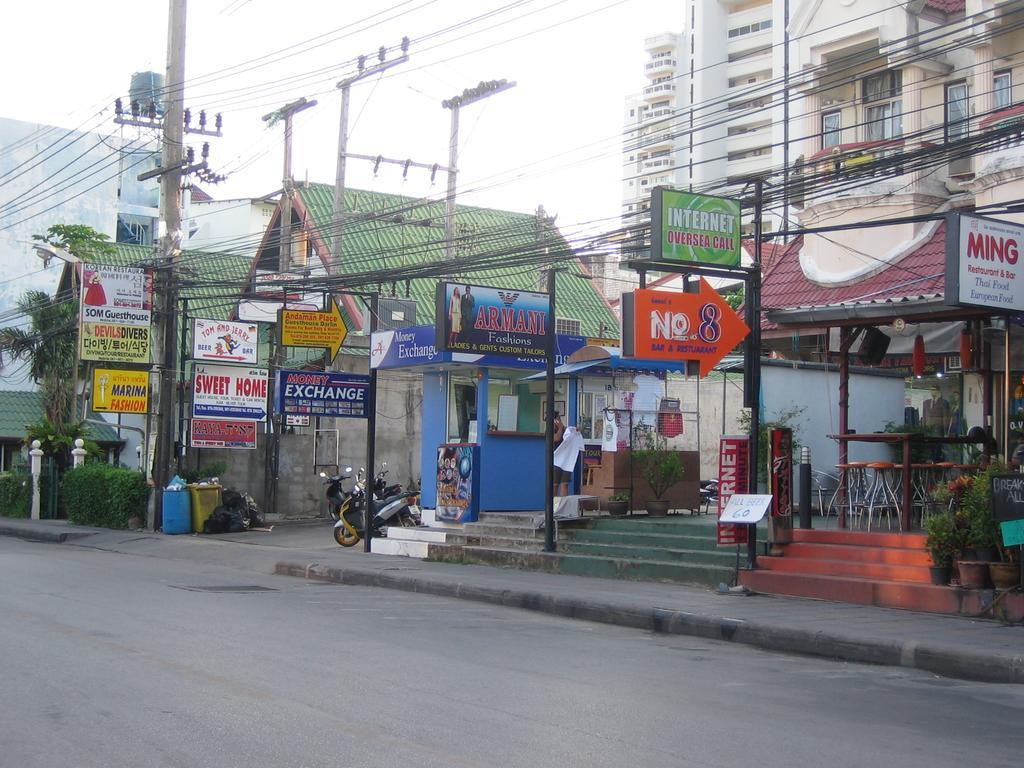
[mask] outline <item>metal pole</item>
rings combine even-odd
[[[345,81],[340,84],[341,94],[341,104],[338,151],[331,231],[332,241],[329,271],[332,276],[338,274],[343,238],[343,228],[345,181],[348,136],[347,129],[350,99],[350,81]]]
[[[456,207],[455,203],[457,186],[456,181],[460,103],[451,107],[451,113],[448,163],[445,226],[445,251],[446,261],[452,261],[454,254],[454,246]]]
[[[186,381],[186,360],[188,356],[187,339],[189,329],[188,308],[188,298],[182,298],[182,322],[181,326],[178,367],[178,374],[182,382]],[[178,418],[180,434],[180,460],[184,460],[187,442],[187,434],[184,428],[186,421],[184,393],[178,399]]]
[[[745,404],[751,409],[748,481],[751,493],[756,493],[758,488],[760,415],[760,260],[762,241],[763,179],[754,179],[754,254],[750,274],[746,281],[745,311],[747,324],[750,330],[745,347],[745,384]],[[747,568],[755,568],[757,557],[757,525],[749,525],[748,529]]]
[[[556,549],[554,526],[554,466],[553,462],[554,444],[555,369],[556,343],[555,335],[556,271],[553,267],[547,270],[548,290],[548,316],[550,325],[545,330],[546,393],[547,403],[547,410],[545,422],[545,449],[546,453],[545,488],[545,498],[544,551],[553,553]]]
[[[812,528],[811,498],[812,478],[812,473],[810,451],[808,447],[802,447],[801,452],[799,498],[799,523],[801,528],[808,529]]]
[[[1005,325],[1004,332],[1004,384],[1003,407],[1004,411],[1003,430],[1003,443],[1004,461],[1008,466],[1011,460],[1009,412],[1012,394],[1011,369],[1011,320],[1007,316],[1004,320]]]
[[[371,552],[372,524],[374,513],[374,506],[375,456],[376,397],[377,383],[377,370],[371,366],[369,373],[369,398],[367,418],[367,447],[366,452],[367,466],[364,513],[364,552]],[[377,294],[371,294],[370,299],[370,306],[369,329],[371,336],[377,326],[378,300]]]

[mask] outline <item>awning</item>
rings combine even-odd
[[[555,376],[570,376],[586,370],[616,371],[625,372],[632,371],[654,373],[676,372],[685,373],[687,361],[652,360],[632,358],[622,358],[620,348],[588,345],[570,355],[565,364],[555,367]],[[546,378],[546,372],[542,371],[525,378],[524,380],[542,380]]]

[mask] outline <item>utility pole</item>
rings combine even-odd
[[[338,152],[332,222],[331,261],[328,271],[331,276],[337,276],[342,247],[342,228],[344,212],[344,200],[348,134],[348,118],[351,86],[358,81],[371,76],[408,61],[409,38],[404,36],[401,43],[402,56],[390,61],[385,61],[386,48],[381,46],[378,51],[378,63],[366,68],[366,56],[360,55],[357,61],[358,70],[357,74],[338,82],[336,86],[342,93],[339,132]],[[373,467],[367,470],[372,475]]]
[[[295,114],[317,105],[317,101],[302,98],[284,105],[277,110],[261,117],[263,121],[273,125],[283,118],[284,122],[284,157],[280,225],[279,250],[279,272],[288,273],[291,268],[291,218],[294,183],[292,177],[292,119]]]
[[[748,485],[748,493],[757,493],[760,458],[759,452],[760,418],[760,351],[761,341],[760,312],[761,269],[760,260],[763,236],[762,227],[764,179],[756,177],[753,181],[754,189],[754,255],[749,274],[746,280],[745,309],[745,320],[750,330],[744,349],[745,358],[744,363],[745,382],[744,393],[744,405],[750,408],[750,423]],[[750,569],[756,567],[757,555],[756,525],[748,525],[747,564]]]
[[[555,332],[556,280],[556,268],[550,267],[547,272],[548,311],[550,326],[546,328],[545,343],[545,358],[547,411],[545,421],[545,483],[544,552],[552,552],[556,550],[554,514],[554,466],[553,462],[554,444],[555,367],[557,347]]]
[[[460,94],[442,102],[442,107],[451,110],[451,123],[450,132],[445,224],[446,238],[446,261],[452,261],[454,257],[454,249],[456,206],[456,184],[458,145],[459,117],[460,109],[465,106],[514,87],[516,83],[503,80],[481,81],[476,87],[466,89]]]
[[[186,0],[170,0],[165,88],[166,108],[163,123],[160,217],[164,227],[158,262],[163,290],[156,290],[156,312],[157,326],[153,334],[153,352],[157,373],[153,396],[156,406],[151,413],[147,432],[151,440],[156,439],[154,465],[150,466],[147,458],[147,476],[152,478],[155,488],[152,497],[152,523],[155,530],[162,525],[162,489],[166,486],[174,458],[175,420],[177,328],[176,317],[177,286],[176,269],[182,239],[180,207],[184,152],[184,85],[186,18]]]
[[[263,116],[262,120],[272,125],[284,119],[284,153],[278,241],[279,257],[278,271],[283,276],[289,274],[291,267],[291,249],[292,199],[294,188],[292,176],[292,120],[294,115],[317,104],[316,100],[308,100],[304,97],[286,104],[274,111]],[[265,452],[264,501],[265,512],[272,514],[276,512],[276,498],[278,466],[278,456],[280,448],[281,416],[274,413],[275,394],[274,389],[275,373],[283,364],[283,347],[279,338],[270,343],[273,350],[269,362],[267,441]]]

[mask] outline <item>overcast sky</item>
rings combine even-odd
[[[617,215],[621,195],[620,162],[623,96],[643,88],[644,37],[682,28],[682,0],[289,0],[190,0],[188,14],[186,105],[224,114],[224,138],[212,140],[212,167],[230,174],[229,182],[207,189],[215,198],[254,197],[280,187],[283,128],[268,129],[260,117],[301,95],[320,100],[318,106],[295,117],[293,173],[297,179],[334,183],[340,102],[336,81],[354,73],[354,59],[364,52],[372,63],[380,45],[396,46],[405,34],[412,40],[409,62],[354,87],[350,118],[349,151],[446,165],[450,114],[440,102],[483,80],[507,78],[518,86],[461,110],[460,202],[527,212],[542,204],[564,227]],[[1,48],[3,116],[69,127],[96,126],[114,132],[111,104],[117,95],[126,96],[132,71],[164,71],[168,6],[166,0],[39,0],[5,6],[6,41]],[[431,188],[428,172],[412,169],[403,183],[400,167],[383,166],[375,180],[370,163],[350,161],[349,185],[416,196],[444,194],[443,173]]]

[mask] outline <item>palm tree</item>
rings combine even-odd
[[[64,427],[72,417],[77,377],[75,369],[75,351],[77,324],[77,306],[73,297],[65,295],[51,296],[43,291],[29,290],[16,301],[19,312],[30,321],[28,326],[14,326],[0,329],[0,367],[6,362],[22,361],[28,364],[29,375],[38,386],[42,396],[46,419],[57,429]]]

